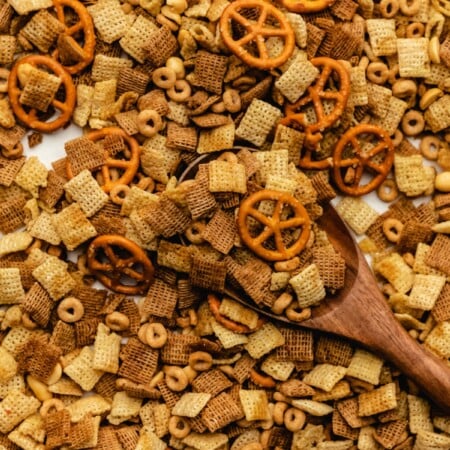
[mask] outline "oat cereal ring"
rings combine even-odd
[[[360,124],[352,128],[342,135],[335,147],[333,155],[333,172],[334,180],[338,188],[344,193],[353,196],[360,196],[368,193],[377,188],[386,177],[392,166],[394,158],[394,147],[388,133],[383,129],[375,125],[369,124]],[[370,170],[373,174],[371,179],[366,184],[362,184],[362,180],[365,170]],[[346,182],[345,176],[348,168],[354,170],[354,175],[350,182]]]
[[[275,381],[272,377],[268,375],[266,376],[261,374],[254,369],[253,368],[249,371],[251,381],[261,387],[268,388],[266,389],[271,389],[275,387],[276,386],[276,382]]]
[[[388,218],[383,221],[382,226],[383,232],[389,241],[394,243],[398,242],[399,239],[404,226],[400,220],[393,218]]]
[[[57,19],[64,25],[65,29],[58,39],[58,44],[64,42],[63,37],[68,41],[71,47],[71,56],[76,55],[77,63],[70,65],[62,63],[63,67],[71,74],[75,74],[79,72],[89,65],[94,58],[94,54],[96,42],[93,20],[85,6],[77,0],[53,0],[53,4],[55,8]],[[58,48],[50,55],[61,63],[60,49]],[[81,46],[72,36],[77,36],[82,32],[83,45]],[[65,7],[76,14],[68,14],[69,20],[66,17],[64,9]],[[79,21],[74,21],[74,17],[78,17]]]
[[[74,297],[68,297],[60,301],[57,308],[57,313],[59,318],[63,321],[67,323],[73,323],[79,321],[83,317],[84,313],[84,307],[80,300]]]
[[[231,151],[223,151],[217,158],[217,160],[222,161],[226,161],[232,163],[238,163],[238,159],[237,154]]]
[[[292,432],[299,431],[303,427],[305,423],[306,417],[305,413],[299,409],[294,407],[290,407],[285,411],[284,416],[284,424],[287,429]]]
[[[284,424],[284,414],[287,409],[288,409],[289,405],[288,403],[280,401],[277,401],[274,405],[272,413],[272,417],[274,421],[274,423],[280,426]]]
[[[189,354],[189,366],[196,371],[207,371],[212,367],[213,361],[212,355],[204,351],[197,351]]]
[[[12,68],[8,80],[8,94],[13,111],[18,118],[29,127],[36,130],[44,132],[52,132],[62,127],[71,120],[76,101],[76,89],[70,74],[65,70],[63,66],[49,56],[39,55],[29,55],[22,58],[15,63]],[[35,67],[40,66],[48,69],[61,80],[61,84],[65,90],[65,97],[64,101],[54,98],[50,103],[51,106],[60,111],[60,115],[53,120],[45,122],[41,121],[38,117],[38,112],[34,107],[26,111],[20,102],[22,90],[19,84],[19,67],[24,64],[28,64]]]
[[[118,311],[115,311],[105,316],[105,323],[111,330],[116,331],[123,331],[129,328],[130,324],[130,321],[128,317],[124,314]]]
[[[438,158],[439,149],[441,148],[442,144],[440,140],[437,136],[432,135],[428,135],[423,137],[419,145],[419,148],[424,158],[431,161],[437,160]]]
[[[377,189],[377,195],[379,199],[385,202],[391,202],[397,199],[399,192],[397,185],[394,179],[389,178],[384,180]]]
[[[380,84],[381,85],[385,83],[389,77],[389,69],[386,64],[380,61],[376,61],[369,63],[369,64],[366,70],[366,75],[368,80],[376,84]]]
[[[425,25],[420,22],[414,22],[410,24],[409,24],[406,29],[406,37],[409,38],[419,38],[424,36],[425,32]]]
[[[43,401],[39,411],[41,417],[45,418],[52,410],[59,411],[63,410],[65,407],[64,403],[60,399],[54,398],[53,398]]]
[[[219,24],[220,33],[225,44],[231,52],[250,66],[265,70],[273,69],[285,63],[292,54],[295,46],[295,35],[284,13],[271,4],[262,0],[237,0],[229,4],[222,13]],[[283,42],[283,47],[277,56],[271,57],[265,41],[270,37],[279,37]],[[236,30],[241,30],[237,36]]]
[[[110,190],[109,195],[112,202],[118,205],[122,205],[124,203],[125,199],[128,194],[130,190],[130,186],[123,184],[117,184]]]
[[[402,142],[403,138],[403,134],[401,130],[397,128],[394,133],[394,134],[391,138],[394,147],[397,147]]]
[[[278,261],[290,259],[297,255],[305,246],[309,238],[311,223],[307,211],[299,201],[289,193],[266,189],[262,189],[247,197],[240,205],[237,220],[239,234],[243,242],[260,257],[269,261]],[[272,215],[270,217],[257,209],[261,201],[268,201],[275,202]],[[259,232],[254,235],[254,227],[250,228],[248,222],[250,217],[260,224]],[[298,234],[289,245],[285,244],[286,233],[294,231]],[[288,217],[284,217],[287,211],[287,207],[291,211]],[[267,245],[274,245],[274,250]]]
[[[8,80],[10,75],[10,71],[5,68],[0,68],[0,93],[6,93],[8,90]]]
[[[91,242],[87,250],[87,255],[88,267],[94,276],[107,287],[116,292],[130,295],[141,294],[145,294],[153,279],[154,269],[152,264],[144,250],[134,242],[122,236],[116,235],[100,235]]]
[[[191,429],[190,425],[185,417],[178,416],[171,416],[168,423],[168,430],[171,435],[172,436],[177,439],[182,439],[186,437],[190,433]]]
[[[164,368],[165,378],[166,384],[169,389],[175,392],[180,392],[186,389],[189,384],[189,380],[186,374],[181,367],[177,366],[167,366]]]
[[[145,340],[148,345],[153,348],[157,349],[161,348],[166,344],[168,335],[166,329],[163,324],[155,322],[148,324],[145,331]]]
[[[310,150],[314,150],[322,138],[322,132],[327,128],[334,124],[341,116],[346,106],[350,91],[350,77],[344,65],[338,61],[328,57],[317,57],[310,60],[312,64],[319,69],[320,73],[314,82],[307,88],[307,92],[296,102],[292,104],[287,104],[285,108],[285,117],[279,121],[281,124],[295,128],[298,127],[305,131],[305,147]],[[312,103],[317,121],[311,124],[304,111],[304,107]],[[325,108],[323,102],[332,100],[334,103],[333,108]],[[303,166],[300,161],[300,167],[315,169],[315,166]],[[337,84],[338,90],[333,89]],[[316,167],[320,169],[323,167]]]
[[[399,4],[401,12],[406,16],[413,16],[419,12],[420,6],[421,4],[420,0],[399,0]]]
[[[176,74],[174,70],[168,67],[161,67],[157,69],[152,73],[152,79],[154,84],[159,87],[163,89],[169,89],[175,86],[176,78]]]
[[[387,18],[387,19],[395,17],[399,10],[399,4],[398,0],[381,0],[379,7],[380,12],[383,18]]]
[[[311,308],[299,308],[298,304],[297,302],[293,302],[287,307],[285,312],[286,316],[290,321],[297,322],[301,322],[310,318],[311,316]]]
[[[202,232],[205,230],[206,226],[204,222],[198,221],[192,221],[186,230],[185,233],[186,238],[193,244],[198,245],[202,244],[204,242],[204,238],[202,236]]]
[[[9,149],[2,147],[1,150],[2,155],[6,158],[11,159],[15,159],[19,158],[24,155],[23,154],[24,150],[22,142],[18,142],[13,148],[9,148]]]
[[[422,113],[416,110],[409,110],[403,115],[401,123],[403,132],[407,136],[416,136],[420,134],[424,130],[425,126],[425,121],[424,117]]]
[[[150,109],[146,109],[139,112],[137,119],[137,124],[139,131],[139,133],[146,137],[153,137],[161,130],[163,125],[162,120],[160,115],[157,111]]]
[[[191,87],[188,81],[181,79],[177,79],[172,87],[166,90],[166,93],[169,98],[174,101],[180,103],[187,101],[191,94]]]

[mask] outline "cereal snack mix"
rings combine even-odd
[[[332,202],[368,257],[387,308],[413,340],[448,366],[450,353],[450,14],[446,0],[47,0],[0,0],[0,450],[102,449],[115,450],[450,450],[450,410],[443,410],[391,362],[345,338],[301,327],[348,287],[351,265],[322,224],[327,205]],[[368,315],[355,327],[364,328],[373,318]]]

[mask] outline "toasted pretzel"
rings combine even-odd
[[[229,4],[223,12],[220,21],[220,30],[223,41],[230,50],[234,54],[250,66],[262,69],[272,69],[280,66],[292,55],[295,44],[295,38],[294,33],[289,23],[284,14],[270,3],[262,0],[237,0]],[[271,37],[278,37],[284,41],[284,48],[278,56],[271,57],[266,46],[265,40]],[[239,25],[241,29],[245,29],[246,34],[238,36],[234,36],[235,25]],[[257,48],[258,55],[251,54],[248,47],[252,44]],[[252,17],[246,17],[246,12],[252,10]],[[259,13],[258,18],[254,17],[256,9]],[[274,22],[278,24],[278,28],[273,26]]]
[[[268,388],[274,388],[276,385],[275,380],[270,376],[265,376],[259,373],[254,369],[252,368],[249,373],[250,373],[250,377],[251,381],[261,387]]]
[[[310,149],[315,149],[322,138],[322,131],[335,123],[342,114],[346,106],[350,91],[350,79],[347,71],[343,65],[338,61],[328,57],[316,57],[311,60],[311,63],[318,68],[321,72],[315,82],[307,88],[307,93],[293,104],[287,104],[285,108],[285,113],[286,117],[279,122],[287,126],[299,127],[305,131],[305,146]],[[301,109],[312,102],[316,117],[316,123],[309,123],[305,114]],[[334,107],[330,113],[327,113],[322,102],[325,100],[332,100],[335,102]],[[326,89],[328,82],[333,77],[333,85],[337,83],[339,87],[339,90]]]
[[[301,13],[310,13],[322,11],[333,4],[335,0],[281,0],[282,5],[288,10],[292,12]]]
[[[14,112],[17,117],[30,128],[44,132],[52,132],[62,127],[70,120],[75,106],[76,98],[76,89],[69,73],[63,67],[63,66],[49,56],[39,55],[28,55],[17,61],[12,68],[8,80],[8,93],[11,105]],[[32,108],[27,112],[20,103],[19,99],[22,91],[19,85],[18,70],[21,64],[30,64],[34,66],[43,66],[51,70],[54,74],[60,78],[65,90],[65,102],[55,98],[50,104],[62,113],[55,119],[47,122],[41,121],[38,117],[36,109]]]
[[[290,259],[297,255],[305,246],[309,237],[311,223],[307,211],[299,201],[289,193],[272,190],[263,189],[254,193],[244,200],[240,205],[237,219],[239,235],[244,243],[259,256],[270,261],[278,261]],[[257,209],[255,205],[264,200],[276,201],[271,218],[267,216]],[[289,229],[297,229],[301,229],[299,236],[295,238],[294,244],[287,247],[283,241],[282,232]],[[249,226],[247,222],[248,216],[265,226],[257,236],[252,236]],[[293,211],[293,217],[282,218],[284,205],[288,205]],[[274,238],[275,249],[269,249],[263,245],[270,237]]]
[[[89,13],[83,4],[76,0],[53,0],[57,18],[65,27],[63,34],[69,37],[72,41],[72,45],[76,48],[81,60],[75,64],[71,65],[62,65],[70,74],[76,74],[89,65],[92,61],[94,56],[96,41],[93,22]],[[66,24],[66,16],[64,11],[64,7],[68,7],[75,12],[80,20],[74,23],[71,21],[69,25]],[[83,30],[83,45],[82,47],[71,37],[80,33]],[[55,49],[52,54],[53,58],[58,60],[59,56],[59,50]],[[72,21],[73,15],[70,15]]]
[[[335,183],[342,192],[352,196],[360,196],[368,193],[377,188],[387,176],[391,168],[394,158],[394,146],[387,132],[383,129],[375,125],[369,124],[360,124],[348,130],[348,131],[340,137],[333,154],[333,172]],[[378,142],[368,150],[364,149],[360,141],[361,138],[370,137],[371,135],[375,137]],[[366,184],[361,184],[365,168],[375,172],[375,176]],[[354,175],[349,183],[345,183],[345,171],[350,168],[354,169]]]
[[[105,163],[101,168],[102,181],[102,189],[108,194],[116,185],[128,185],[134,178],[138,170],[140,162],[140,148],[138,142],[133,138],[127,135],[125,131],[117,127],[109,127],[87,133],[86,137],[95,142],[101,140],[106,137],[113,134],[121,136],[129,148],[129,157],[127,154],[127,159],[116,159],[108,154]],[[73,172],[69,160],[66,163],[66,171],[69,179],[73,178]],[[117,170],[124,171],[119,177],[115,178],[113,172]]]
[[[152,264],[144,251],[136,244],[132,241],[122,236],[116,235],[102,235],[95,238],[90,244],[87,250],[88,266],[94,276],[107,287],[116,292],[130,295],[137,294],[145,294],[153,279],[154,269]],[[133,280],[134,284],[130,284]]]

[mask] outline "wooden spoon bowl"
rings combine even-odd
[[[379,289],[377,282],[365,258],[355,241],[350,231],[331,204],[323,205],[323,214],[317,221],[318,225],[326,231],[331,242],[346,261],[345,286],[334,295],[330,295],[317,306],[312,307],[312,317],[300,323],[291,322],[284,316],[279,316],[258,308],[254,302],[243,294],[228,289],[226,293],[239,302],[274,320],[281,321],[288,324],[331,333],[350,339],[382,357],[393,364],[404,374],[418,385],[443,412],[450,413],[450,366],[429,351],[410,336],[395,317]],[[199,164],[208,162],[218,156],[209,154],[198,158],[188,166],[180,176],[180,181],[194,177]]]

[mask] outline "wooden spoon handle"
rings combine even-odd
[[[444,412],[450,413],[450,366],[415,341],[408,334],[399,324],[395,329],[381,337],[375,342],[371,344],[372,349],[390,361],[409,378],[415,382]]]

